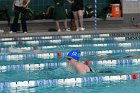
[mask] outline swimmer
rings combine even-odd
[[[79,50],[73,50],[69,52],[67,56],[68,64],[68,66],[72,66],[75,70],[81,74],[85,74],[89,72],[94,72],[94,70],[89,66],[83,63],[78,61],[80,57],[80,53],[81,54]]]
[[[123,57],[124,58],[139,58],[140,56],[139,54],[132,54],[128,55]]]
[[[102,59],[107,58],[113,58],[113,57],[106,54],[101,54],[97,56]]]

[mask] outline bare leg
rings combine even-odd
[[[78,16],[77,12],[73,12],[75,24],[77,29],[79,28],[79,25]]]
[[[56,21],[57,30],[59,31],[60,29],[59,21]]]
[[[67,23],[67,19],[64,20],[64,26],[66,30],[68,28]]]
[[[83,10],[79,10],[78,13],[80,25],[81,28],[83,28]]]

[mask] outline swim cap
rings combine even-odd
[[[79,60],[81,52],[78,50],[73,50],[69,52],[67,56],[72,58],[76,60]]]

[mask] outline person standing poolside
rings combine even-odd
[[[92,68],[87,65],[83,63],[78,61],[80,57],[81,52],[78,50],[73,50],[69,52],[67,56],[68,64],[68,66],[72,66],[75,70],[81,74],[86,74],[88,72],[94,72],[94,70]]]
[[[61,32],[59,21],[62,20],[64,20],[64,26],[66,31],[71,31],[68,29],[67,22],[67,18],[64,6],[65,0],[54,0],[55,5],[54,12],[53,16],[56,23],[58,33],[59,32]]]
[[[75,24],[77,29],[75,30],[78,31],[80,30],[83,31],[86,29],[83,27],[83,11],[84,9],[83,0],[66,0],[73,5],[71,5],[71,10],[73,13]]]
[[[21,15],[21,21],[23,33],[27,33],[26,17],[26,13],[27,13],[26,9],[30,2],[30,0],[13,0],[13,4],[12,9],[14,12],[15,17],[14,18],[11,30],[9,33],[17,32],[18,28],[18,23],[20,13]]]

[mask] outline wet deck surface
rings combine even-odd
[[[48,32],[47,30],[45,31],[46,30],[41,30],[36,32],[30,31],[27,32],[29,33],[23,33],[21,32],[9,34],[8,32],[0,33],[0,37],[14,37],[29,36],[45,36],[50,35],[48,36],[53,35],[67,35],[82,34],[89,34],[104,33],[120,33],[135,32],[140,32],[140,29],[138,28],[119,28],[117,29],[99,29],[95,30],[91,29],[92,30],[89,29],[84,31],[80,31],[76,32],[77,31],[73,31],[65,32],[67,31],[58,32],[54,31]]]

